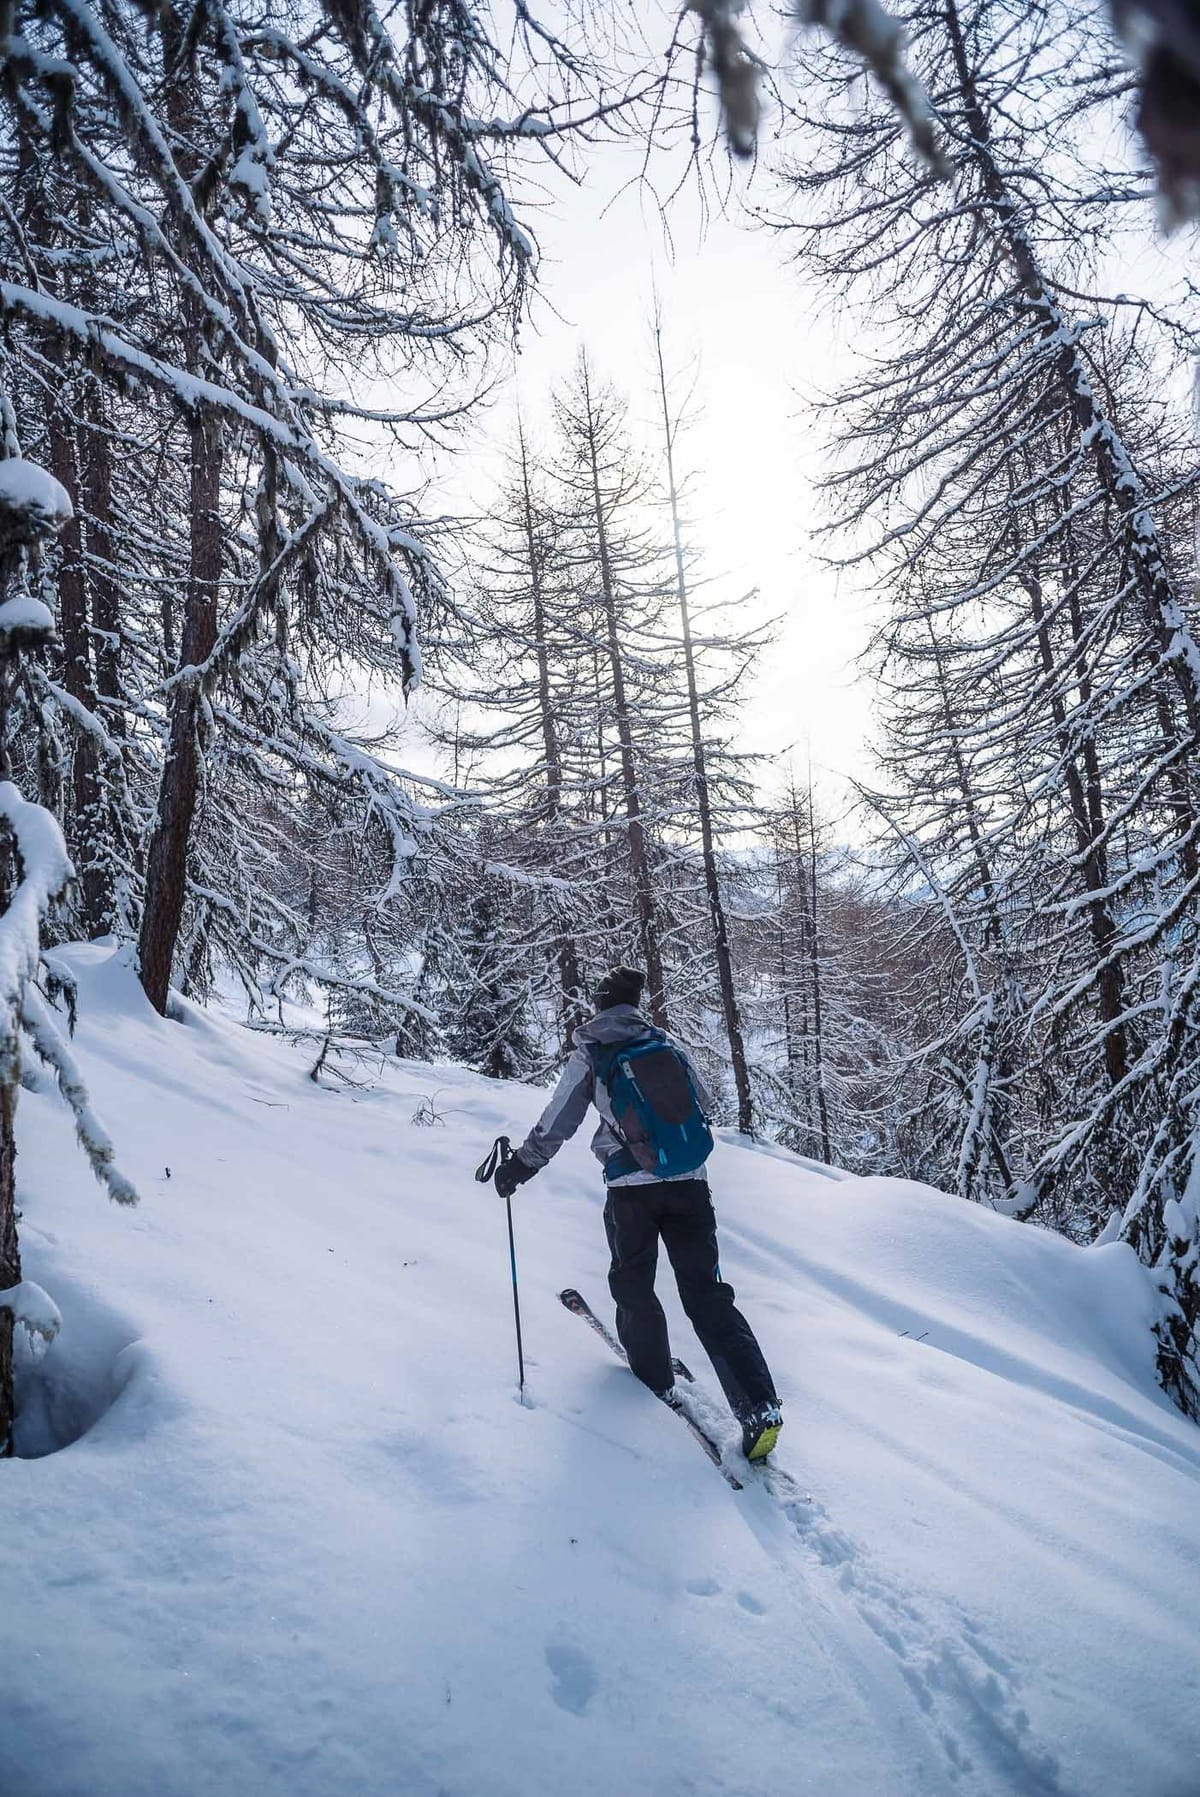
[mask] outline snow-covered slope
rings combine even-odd
[[[85,1433],[64,1451],[0,1467],[0,1797],[699,1797],[828,1796],[1195,1797],[1200,1788],[1200,1436],[1155,1391],[1143,1276],[1124,1248],[1081,1249],[919,1187],[832,1177],[777,1154],[723,1144],[713,1166],[727,1273],[761,1336],[787,1404],[780,1456],[811,1500],[727,1488],[682,1429],[554,1299],[568,1282],[607,1306],[600,1193],[583,1136],[515,1201],[531,1404],[518,1404],[504,1208],[470,1176],[494,1134],[528,1124],[542,1096],[451,1069],[390,1063],[374,1087],[320,1089],[305,1076],[311,1055],[193,1010],[170,1024],[149,1013],[119,956],[98,947],[70,952],[82,983],[78,1055],[144,1203],[121,1213],[95,1189],[50,1096],[24,1094],[19,1122],[26,1275],[49,1289],[66,1317],[62,1336],[26,1384],[26,1449]],[[676,1349],[716,1389],[670,1293]],[[412,1122],[427,1095],[442,1121]]]

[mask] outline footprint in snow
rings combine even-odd
[[[545,1651],[545,1657],[552,1676],[551,1697],[561,1709],[580,1716],[584,1715],[597,1688],[597,1681],[594,1667],[587,1655],[577,1648],[568,1644],[550,1644]]]
[[[766,1605],[751,1593],[747,1591],[740,1591],[737,1595],[737,1600],[742,1609],[752,1615],[761,1616],[766,1614]]]

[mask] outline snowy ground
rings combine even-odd
[[[727,1272],[761,1336],[787,1405],[780,1459],[811,1498],[726,1486],[689,1437],[554,1299],[571,1282],[607,1310],[600,1197],[583,1136],[515,1200],[532,1407],[518,1405],[503,1206],[470,1177],[494,1134],[532,1121],[542,1096],[447,1068],[391,1063],[374,1089],[319,1089],[305,1077],[312,1056],[207,1015],[159,1021],[111,952],[72,950],[82,985],[78,1055],[144,1202],[132,1214],[109,1206],[91,1181],[53,1099],[26,1092],[18,1118],[26,1275],[49,1289],[66,1317],[62,1336],[25,1385],[25,1450],[78,1436],[66,1450],[0,1467],[0,1797],[752,1797],[765,1792],[833,1797],[1195,1797],[1200,1790],[1200,1434],[1172,1411],[1153,1386],[1142,1274],[1122,1247],[1083,1250],[919,1187],[829,1177],[775,1154],[724,1144],[713,1165]],[[716,1389],[675,1304],[676,1349]],[[411,1119],[428,1094],[444,1120],[422,1128]]]

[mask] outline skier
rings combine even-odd
[[[687,1050],[653,1026],[639,1008],[645,976],[624,965],[607,972],[595,993],[595,1016],[573,1033],[573,1049],[549,1104],[519,1149],[496,1168],[493,1182],[504,1199],[535,1175],[577,1130],[593,1103],[601,1118],[591,1146],[604,1168],[607,1195],[604,1217],[611,1258],[609,1285],[616,1307],[617,1332],[633,1372],[666,1403],[677,1406],[666,1318],[653,1289],[660,1236],[670,1259],[683,1305],[742,1427],[744,1452],[751,1461],[765,1458],[773,1449],[782,1425],[781,1409],[770,1373],[750,1327],[734,1304],[734,1290],[721,1279],[715,1217],[702,1159],[689,1172],[660,1174],[647,1169],[647,1141],[618,1124],[612,1092],[614,1053],[633,1045],[667,1048],[691,1081],[687,1100],[703,1132],[703,1154],[712,1146],[706,1118],[714,1102]]]

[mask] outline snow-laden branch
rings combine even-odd
[[[118,372],[153,383],[188,413],[206,407],[247,428],[282,452],[281,465],[306,509],[319,507],[321,501],[301,476],[301,468],[311,470],[334,494],[382,572],[392,607],[392,636],[409,669],[409,684],[416,684],[420,674],[420,655],[416,639],[416,607],[409,581],[395,559],[396,548],[410,557],[434,585],[440,584],[426,548],[407,532],[378,523],[371,515],[359,494],[371,485],[354,479],[297,423],[289,423],[228,387],[194,374],[137,347],[111,325],[80,308],[11,282],[0,281],[0,309],[47,323],[103,358]]]
[[[72,1113],[77,1138],[87,1157],[94,1174],[113,1201],[126,1205],[137,1204],[138,1195],[132,1183],[115,1164],[113,1143],[94,1110],[80,1071],[38,987],[31,980],[26,986],[22,1005],[21,1020],[38,1055],[54,1073],[59,1091]]]
[[[61,1313],[56,1303],[41,1286],[30,1280],[24,1280],[0,1290],[0,1309],[11,1312],[16,1323],[24,1328],[32,1344],[40,1344],[41,1353],[48,1348],[60,1332],[62,1321]]]
[[[0,916],[0,1084],[14,1085],[19,1075],[19,1025],[27,986],[34,980],[40,961],[40,929],[74,873],[63,836],[55,819],[43,808],[25,800],[11,780],[0,781],[0,829],[7,830],[19,864],[19,875],[6,910]]]

